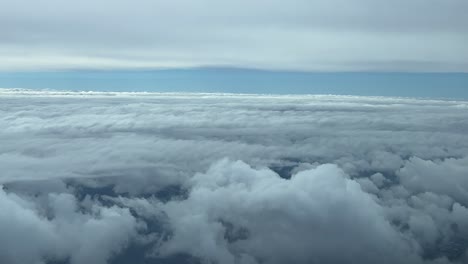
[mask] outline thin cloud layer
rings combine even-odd
[[[464,101],[452,101],[375,97],[333,96],[302,96],[75,92],[12,90],[0,90],[0,160],[2,189],[0,193],[0,261],[11,263],[283,263],[465,263],[468,259],[468,184],[465,177],[468,172],[468,104]]]
[[[468,71],[467,19],[468,3],[463,0],[442,1],[438,0],[387,1],[383,0],[327,0],[309,1],[305,0],[283,1],[216,1],[212,0],[192,1],[158,1],[141,0],[136,2],[127,0],[97,2],[88,0],[70,3],[56,0],[31,1],[20,0],[0,2],[0,70],[16,70],[150,68],[171,68],[209,66],[222,66],[289,70],[370,71]]]

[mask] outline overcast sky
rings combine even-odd
[[[130,0],[74,1],[52,0],[0,0],[0,70],[6,71],[27,70],[32,71],[56,69],[136,69],[211,66],[310,71],[417,71],[468,72],[468,1],[464,0],[295,0],[288,1],[270,0],[249,1],[245,0],[202,0],[196,1]]]

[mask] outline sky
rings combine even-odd
[[[185,0],[168,1],[160,0],[115,0],[67,2],[56,0],[20,0],[0,2],[0,69],[7,70],[67,69],[86,68],[91,69],[201,67],[215,66],[288,70],[325,71],[468,71],[468,19],[466,15],[468,4],[465,0],[396,0],[391,2],[384,0],[294,0],[286,2],[278,0],[239,1],[227,0],[222,1],[210,0],[191,1]]]
[[[468,0],[221,0],[0,0],[0,263],[17,264],[186,264],[343,264],[468,264]]]
[[[61,72],[43,72],[35,73],[27,72],[5,73],[0,72],[0,87],[10,88],[45,89],[84,91],[124,91],[179,92],[245,93],[274,94],[330,94],[353,95],[417,97],[468,99],[468,73],[462,73],[365,73],[353,72],[347,73],[327,72],[329,73],[303,72],[268,71],[245,69],[213,68],[209,69],[199,69],[143,71],[83,71]]]
[[[340,94],[399,95],[466,97],[465,92],[454,92],[467,87],[468,62],[468,2],[463,0],[396,0],[391,2],[383,0],[294,0],[286,2],[277,0],[246,1],[184,0],[169,1],[155,0],[115,0],[67,2],[57,0],[19,1],[0,1],[0,83],[0,87],[42,88],[46,87],[58,89],[145,90],[209,91],[299,93],[331,92]],[[428,87],[429,92],[404,92],[411,85]],[[357,72],[363,75],[317,75],[324,72],[328,73]],[[366,74],[373,73],[404,73],[385,76]],[[407,73],[438,73],[407,77]],[[113,80],[102,80],[113,74],[120,77]],[[156,77],[149,77],[147,71],[153,71]],[[135,83],[135,87],[128,88],[128,83]],[[227,82],[221,82],[221,77],[226,77]],[[304,72],[315,73],[307,77]],[[17,75],[17,71],[29,74]],[[440,84],[447,81],[446,87]],[[163,69],[174,70],[158,72]],[[101,74],[103,70],[111,73]]]

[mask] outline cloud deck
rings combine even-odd
[[[0,184],[0,234],[0,259],[2,263],[124,263],[128,258],[145,263],[360,263],[465,263],[468,259],[468,103],[464,101],[434,100],[402,98],[341,96],[294,96],[258,95],[67,92],[2,89],[0,93]]]

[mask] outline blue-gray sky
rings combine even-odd
[[[0,72],[0,87],[39,89],[112,91],[200,92],[256,93],[291,94],[330,94],[395,96],[468,99],[468,73],[371,73],[361,72],[343,73],[337,72],[331,73],[271,71],[250,70],[246,69],[209,68],[209,69],[162,70],[152,71],[83,71],[51,72]]]

